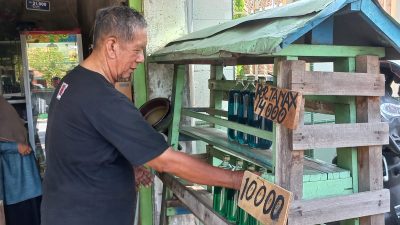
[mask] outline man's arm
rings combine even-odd
[[[220,168],[214,167],[206,163],[187,154],[175,151],[170,147],[166,151],[156,158],[148,162],[147,164],[154,169],[159,172],[165,172],[173,174],[179,177],[194,183],[216,186],[221,186],[236,189],[240,189],[241,182],[243,175],[243,171],[235,171],[225,170]]]

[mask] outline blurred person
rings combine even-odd
[[[27,140],[27,133],[23,122],[14,108],[0,95],[0,144],[1,170],[2,180],[5,217],[7,225],[40,225],[40,206],[42,190],[41,185],[41,181],[35,157],[33,152],[29,146]]]
[[[59,84],[61,79],[58,77],[56,76],[51,78],[51,83],[53,88],[57,88],[57,87]]]

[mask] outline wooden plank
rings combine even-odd
[[[328,103],[327,103],[320,101],[307,100],[307,98],[306,97],[305,104],[305,111],[308,112],[320,113],[327,114],[334,114],[334,104]]]
[[[292,192],[294,200],[301,199],[303,191],[302,187],[303,183],[302,181],[303,173],[304,155],[304,151],[292,151],[293,141],[293,131],[277,123],[276,128],[276,141],[274,142],[275,150],[274,160],[275,164],[275,183],[280,186]],[[275,66],[277,69],[277,87],[291,89],[290,74],[292,70],[305,70],[305,61],[280,61]],[[304,118],[304,102],[301,106],[301,114],[300,118]],[[304,126],[300,123],[300,127]]]
[[[280,88],[269,85],[263,85],[257,84],[256,87],[254,105],[254,111],[255,113],[279,124],[281,124],[290,129],[296,129],[298,125],[300,108],[303,103],[302,100],[302,93],[292,91],[285,88]]]
[[[382,190],[365,192],[344,196],[326,198],[320,199],[308,200],[294,201],[289,212],[289,218],[288,220],[290,225],[300,225],[319,224],[370,215],[374,215],[390,211],[390,194],[388,189],[382,189]]]
[[[368,191],[379,190],[383,188],[382,150],[382,146],[372,146],[368,147],[358,147],[358,154],[359,176],[359,191]],[[357,122],[370,123],[378,122],[381,120],[380,111],[380,97],[357,97],[356,101],[357,105]],[[356,58],[356,72],[364,72],[374,74],[379,74],[380,66],[378,57],[372,56],[360,56]],[[384,225],[384,214],[380,215],[360,218],[360,225]],[[386,134],[385,139],[388,140],[388,134]]]
[[[291,75],[292,77],[292,89],[290,90],[300,92],[304,95],[325,95],[348,96],[383,96],[385,91],[385,78],[383,74],[354,73],[334,72],[317,72],[297,71],[293,70]]]
[[[288,212],[289,206],[290,208],[291,196],[292,194],[288,191],[248,171],[245,171],[242,182],[239,194],[238,201],[238,206],[265,225],[271,225],[269,224],[280,225],[286,225]]]
[[[376,122],[378,123],[368,123],[346,124],[326,124],[306,125],[294,131],[293,138],[293,150],[311,149],[320,148],[331,148],[363,146],[367,146],[388,144],[388,138],[389,127],[387,123]]]
[[[226,225],[234,225],[228,221],[213,210],[210,204],[209,204],[200,197],[196,195],[196,193],[192,190],[187,188],[178,181],[175,178],[168,174],[159,174],[160,179],[162,180],[163,184],[170,188],[177,198],[199,219],[205,224]]]

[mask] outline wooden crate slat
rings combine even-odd
[[[332,197],[328,198],[308,200],[299,200],[292,203],[289,213],[289,218],[288,220],[290,225],[299,225],[320,224],[328,222],[343,220],[347,219],[379,214],[386,212],[390,210],[390,195],[389,190],[385,189],[375,191],[363,192],[345,196]]]
[[[202,196],[198,195],[195,191],[187,188],[176,179],[172,176],[168,174],[161,174],[159,176],[163,183],[168,186],[178,199],[198,218],[205,224],[226,225],[234,225],[229,222],[224,218],[216,213],[212,208],[208,201],[205,201]]]
[[[312,72],[293,70],[291,75],[292,77],[292,90],[295,91],[300,92],[304,95],[325,95],[348,96],[383,96],[385,89],[385,78],[383,74],[354,73],[334,72]]]
[[[367,123],[345,124],[321,124],[304,126],[294,131],[293,140],[293,150],[313,149],[320,148],[350,147],[361,146],[383,145],[388,144],[388,137],[389,127],[387,123],[379,122],[377,123]]]

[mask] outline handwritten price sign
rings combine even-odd
[[[258,220],[265,225],[285,225],[287,221],[288,211],[291,199],[291,192],[288,191],[272,183],[271,183],[252,173],[247,171],[245,171],[240,191],[239,198],[238,206],[254,217]]]
[[[255,113],[266,118],[283,125],[290,129],[296,129],[298,124],[300,108],[302,99],[302,94],[298,92],[292,91],[287,89],[279,88],[269,85],[265,85],[257,84],[256,88],[254,108]]]

